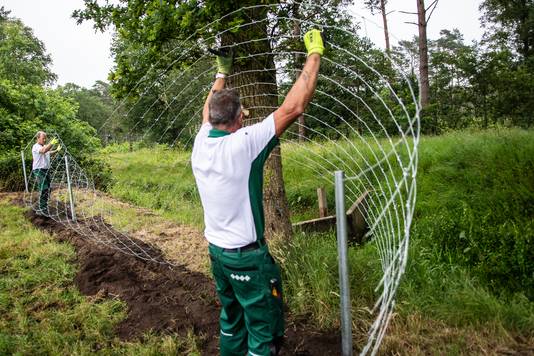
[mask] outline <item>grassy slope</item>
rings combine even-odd
[[[481,330],[492,330],[492,336],[518,333],[531,337],[534,329],[534,303],[527,298],[534,278],[526,272],[534,259],[529,257],[534,250],[534,131],[498,130],[485,132],[453,133],[439,137],[421,139],[417,206],[408,268],[398,297],[399,325],[409,324],[414,318],[420,321],[414,328],[426,323],[443,323],[443,328],[458,327],[475,334]],[[201,210],[191,174],[188,152],[170,151],[161,147],[133,152],[117,152],[106,155],[114,168],[117,183],[111,192],[115,196],[149,208],[160,209],[161,213],[177,221],[201,225]],[[273,248],[284,266],[286,295],[292,310],[311,314],[321,326],[337,325],[338,298],[336,250],[333,237],[316,238],[297,236],[288,247]],[[305,168],[319,156],[335,163],[350,147],[340,147],[328,144],[284,145],[284,172],[287,194],[296,221],[315,215],[316,187],[324,181],[313,170]],[[369,318],[366,309],[375,300],[373,289],[380,276],[376,251],[372,244],[363,248],[350,250],[352,291],[356,329],[366,330]],[[466,349],[469,340],[454,337],[447,352],[454,352],[455,348]],[[331,205],[333,194],[331,186],[326,186]]]
[[[36,230],[23,218],[23,210],[14,206],[0,198],[0,315],[0,354],[50,354],[54,355],[73,354],[84,355],[99,350],[102,354],[171,355],[181,351],[187,354],[198,354],[193,338],[180,340],[175,337],[159,337],[148,335],[143,342],[122,342],[114,336],[114,326],[125,317],[126,306],[118,300],[100,300],[94,297],[86,297],[80,294],[72,282],[76,271],[74,263],[75,253],[70,245],[58,243],[49,235]]]

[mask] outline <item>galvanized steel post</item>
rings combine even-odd
[[[24,151],[21,151],[21,155],[22,163],[23,173],[25,185],[25,192],[27,193],[29,192],[28,187],[28,183],[26,171],[25,160]]]
[[[65,160],[65,164],[67,180],[67,185],[69,197],[71,212],[71,216],[73,221],[76,222],[76,217],[74,205],[74,199],[72,191],[70,175],[69,168],[68,156],[66,154],[64,158]]]
[[[344,178],[344,171],[335,171],[335,193],[336,213],[337,235],[337,242],[339,266],[340,299],[341,315],[342,356],[352,356],[352,323],[351,312],[350,289],[348,278],[348,263],[347,230],[347,219],[345,209]]]

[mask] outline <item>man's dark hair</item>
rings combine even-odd
[[[233,123],[237,118],[241,110],[240,98],[238,92],[232,89],[222,89],[213,93],[209,105],[209,122],[213,125],[225,125]]]

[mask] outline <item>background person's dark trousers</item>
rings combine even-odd
[[[32,171],[32,174],[35,176],[38,190],[39,190],[39,208],[38,212],[44,214],[48,214],[48,203],[50,192],[50,177],[48,173],[48,169],[37,169]]]

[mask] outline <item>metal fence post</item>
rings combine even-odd
[[[73,221],[76,222],[76,216],[74,206],[74,199],[72,191],[70,176],[69,167],[68,157],[66,154],[65,157],[66,174],[67,178],[67,185],[70,203],[71,212],[71,216]]]
[[[337,240],[339,268],[341,320],[342,352],[342,356],[352,356],[352,323],[351,312],[350,289],[348,279],[348,264],[347,241],[347,219],[345,209],[344,178],[344,171],[335,171],[335,193],[336,213],[337,235]]]
[[[21,151],[22,166],[23,170],[24,179],[25,185],[25,192],[27,193],[29,192],[28,187],[28,183],[26,171],[25,158],[24,151]]]

